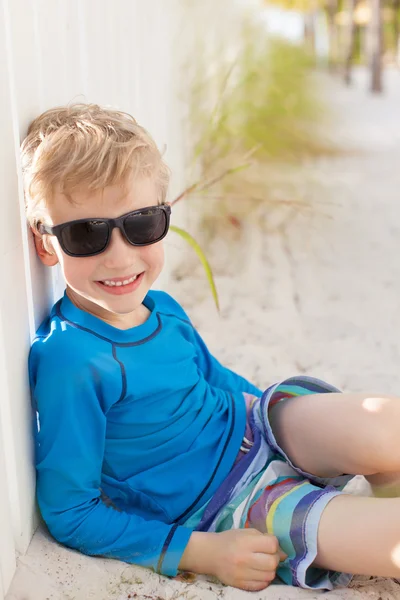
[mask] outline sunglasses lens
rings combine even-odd
[[[80,223],[75,223],[63,228],[61,232],[61,238],[63,245],[68,252],[77,256],[85,256],[101,252],[106,247],[109,234],[109,228],[106,222],[99,220],[93,220]]]
[[[124,229],[127,237],[132,244],[139,245],[145,245],[157,242],[163,238],[167,231],[168,223],[166,214],[163,209],[157,207],[145,211],[140,214],[129,216],[124,220]]]

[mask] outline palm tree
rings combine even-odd
[[[395,54],[396,64],[400,65],[399,64],[400,42],[399,20],[400,4],[400,0],[393,0],[393,34]]]
[[[370,88],[373,93],[380,93],[383,87],[382,82],[382,55],[383,45],[382,0],[371,0],[370,40],[371,56],[370,69],[371,67],[371,79]]]
[[[344,80],[347,86],[351,84],[352,76],[351,69],[353,61],[355,46],[355,36],[356,30],[355,15],[355,11],[357,4],[357,0],[347,0],[347,17],[348,21],[347,28],[347,36],[345,48],[344,61]]]
[[[338,10],[338,0],[326,0],[326,6],[325,4],[327,18],[328,36],[328,44],[329,48],[328,65],[330,71],[335,71],[338,63],[338,30],[336,20],[336,14]]]

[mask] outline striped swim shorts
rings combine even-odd
[[[317,555],[317,534],[321,514],[330,500],[338,495],[352,476],[348,475],[327,479],[316,477],[297,468],[278,445],[268,419],[269,408],[274,404],[287,398],[315,393],[335,392],[339,390],[319,380],[308,377],[293,377],[270,387],[261,398],[245,395],[247,410],[247,426],[240,453],[230,473],[205,508],[198,530],[218,532],[239,528],[253,528],[276,536],[282,549],[289,557],[278,566],[277,575],[285,584],[312,589],[331,590],[335,587],[348,585],[352,576],[348,574],[322,570],[311,566]]]

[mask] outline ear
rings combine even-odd
[[[59,262],[56,253],[51,251],[47,249],[43,237],[32,229],[36,251],[42,263],[46,266],[55,266]]]

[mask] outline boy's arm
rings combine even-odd
[[[106,427],[106,412],[96,393],[93,372],[65,367],[62,371],[58,368],[37,370],[32,398],[37,402],[38,420],[36,465],[37,469],[37,496],[42,515],[52,534],[59,542],[90,555],[101,555],[149,567],[165,575],[175,575],[182,555],[193,531],[181,526],[169,525],[159,521],[148,521],[138,516],[118,511],[105,505],[100,498],[101,474],[105,443]]]
[[[228,391],[236,392],[239,391],[261,397],[263,392],[258,388],[241,376],[229,369],[223,366],[209,351],[205,343],[197,331],[193,328],[195,339],[195,343],[198,350],[198,363],[206,379],[212,386]]]

